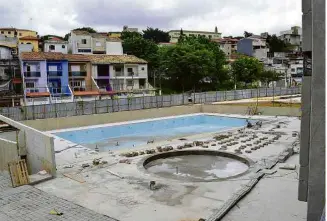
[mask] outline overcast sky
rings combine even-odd
[[[175,29],[213,31],[216,25],[219,31],[225,36],[232,35],[243,35],[244,30],[258,34],[268,31],[270,33],[278,33],[283,30],[287,30],[292,26],[297,25],[301,26],[301,0],[0,0],[0,27],[8,27],[12,26],[17,28],[30,29],[38,31],[40,35],[51,34],[64,35],[72,29],[85,26],[90,26],[94,28],[98,31],[121,31],[123,26],[136,27],[142,30],[148,26],[165,30]]]

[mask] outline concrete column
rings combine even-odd
[[[308,184],[309,162],[310,136],[310,125],[311,103],[311,73],[305,73],[308,72],[304,67],[304,75],[302,85],[302,108],[301,129],[300,152],[300,172],[299,177],[298,200],[307,202]],[[311,53],[312,49],[312,15],[311,0],[302,0],[302,8],[303,16],[302,14],[303,36],[302,47],[304,53]]]
[[[308,211],[307,220],[320,220],[325,204],[325,58],[325,0],[311,0],[312,4],[312,66],[311,99],[310,133],[309,165],[308,190]]]

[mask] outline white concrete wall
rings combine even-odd
[[[48,135],[33,128],[27,126],[23,124],[0,115],[0,120],[20,130],[19,139],[19,144],[20,148],[24,147],[26,151],[27,159],[27,163],[28,169],[30,174],[34,174],[42,170],[46,170],[49,173],[55,176],[56,172],[55,156],[54,149],[54,144],[53,137],[48,136]]]
[[[69,48],[71,48],[73,54],[91,54],[93,53],[92,48],[92,38],[91,36],[81,35],[76,35],[72,32],[71,31],[71,35],[69,39]],[[91,49],[91,53],[82,53],[78,52],[78,49]],[[81,44],[81,40],[83,39],[85,39],[87,40],[87,44]]]
[[[148,76],[148,71],[147,64],[141,64],[139,65],[138,66],[138,74],[139,78],[146,78],[147,80]]]
[[[44,52],[60,52],[66,54],[68,53],[68,44],[66,43],[47,43],[47,41],[44,45]],[[55,50],[50,50],[49,47],[50,45],[54,45],[55,46]],[[63,45],[66,48],[62,48]]]
[[[200,112],[200,105],[193,105],[191,106],[179,106],[163,108],[158,108],[141,110],[129,111],[118,112],[102,114],[91,115],[73,116],[69,117],[69,121],[67,117],[59,118],[53,118],[34,120],[22,121],[22,123],[31,127],[44,131],[69,128],[88,126],[102,124],[112,123],[125,121],[138,120],[152,118],[165,117],[170,116],[187,114],[198,113]]]
[[[0,46],[0,59],[12,59],[11,50],[10,48]]]
[[[12,141],[7,140],[0,138],[0,171],[7,171],[8,167],[8,163],[12,161],[18,160],[19,158],[17,146],[17,143]]]
[[[122,42],[112,42],[108,41],[107,43],[106,41],[106,54],[111,55],[123,55],[123,51]]]
[[[261,49],[254,49],[253,52],[253,56],[259,60],[267,59],[267,54],[268,50],[267,48],[263,48]]]

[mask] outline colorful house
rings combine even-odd
[[[114,94],[119,95],[126,95],[131,93],[135,95],[148,93],[154,90],[148,83],[147,61],[131,55],[95,55],[67,54],[52,52],[24,52],[20,54],[22,75],[23,80],[25,104],[28,105],[48,103],[53,103],[70,102],[81,99],[86,100],[88,99],[109,98]]]
[[[91,65],[90,60],[87,56],[75,54],[67,54],[65,56],[68,61],[68,67],[69,85],[73,93],[75,99],[98,96],[100,95],[98,86],[92,78],[91,69]]]
[[[68,84],[68,62],[62,53],[33,52],[24,52],[20,54],[23,83],[25,101],[26,105],[31,105],[35,104],[63,102],[64,101],[68,102],[73,101],[73,95],[71,90]]]

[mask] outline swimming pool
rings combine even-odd
[[[147,144],[148,141],[152,140],[156,141],[165,140],[175,137],[180,137],[212,132],[217,132],[234,128],[241,127],[246,125],[246,119],[242,118],[225,117],[221,116],[201,114],[202,115],[194,115],[171,117],[163,119],[156,119],[138,122],[127,122],[117,125],[108,125],[72,130],[58,132],[52,134],[64,139],[87,147],[94,148],[96,146],[102,151],[126,148]]]

